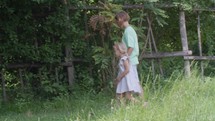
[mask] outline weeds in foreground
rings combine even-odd
[[[206,121],[211,121],[215,120],[215,78],[204,78],[204,80],[194,73],[190,78],[177,77],[171,78],[164,80],[160,80],[156,83],[163,83],[161,84],[152,84],[148,81],[145,86],[145,100],[140,99],[137,97],[139,101],[135,103],[128,103],[125,105],[119,105],[114,98],[114,94],[107,92],[102,92],[98,94],[85,93],[81,94],[71,95],[63,95],[51,101],[37,102],[38,101],[30,102],[26,103],[28,108],[20,108],[20,106],[14,105],[8,106],[7,108],[3,107],[1,109],[1,115],[0,120],[5,121],[27,121],[31,120],[40,121],[83,121],[147,121],[185,121],[183,120],[191,121],[195,120]],[[147,102],[147,106],[144,106],[146,100]],[[25,105],[24,102],[20,104]]]

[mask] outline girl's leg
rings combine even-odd
[[[126,99],[127,99],[132,102],[135,102],[135,98],[132,96],[132,92],[126,92]]]
[[[124,103],[124,101],[125,93],[120,93],[122,94],[118,93],[116,96],[118,104],[123,105]]]
[[[119,100],[123,98],[123,94],[118,93],[116,96],[117,99]]]

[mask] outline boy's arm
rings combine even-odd
[[[128,48],[127,52],[129,56],[130,56],[134,48],[134,41],[135,41],[133,36],[132,35],[128,33],[126,37],[127,39],[126,43],[127,43]]]
[[[123,64],[125,68],[124,72],[123,72],[118,76],[116,80],[117,82],[121,81],[122,78],[129,73],[129,64],[128,60],[125,60]]]
[[[130,56],[133,50],[133,48],[129,47],[128,46],[127,54],[128,52],[128,56]]]

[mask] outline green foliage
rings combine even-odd
[[[73,53],[75,54],[72,54],[76,57],[80,57],[83,58],[83,54],[83,53],[87,53],[88,46],[87,48],[88,44],[87,46],[86,42],[83,41],[78,39],[74,39],[73,42],[72,44],[71,42],[71,48],[73,49]],[[84,56],[88,57],[88,55],[84,55]]]
[[[78,92],[83,92],[87,91],[91,92],[92,91],[96,91],[94,90],[98,88],[94,87],[98,85],[96,85],[97,78],[96,77],[94,78],[93,79],[92,75],[90,75],[89,71],[92,71],[90,67],[84,65],[80,66],[82,65],[77,65],[75,66],[76,74],[76,84],[75,82],[73,93]]]
[[[107,52],[107,47],[106,49],[104,48],[99,47],[95,47],[93,48],[94,56],[92,56],[95,62],[95,65],[100,65],[98,66],[102,69],[104,69],[108,68],[108,67],[110,64],[110,55],[111,57],[110,53]]]
[[[46,68],[48,67],[43,67],[45,68],[41,68],[39,71],[38,79],[39,79],[41,83],[40,88],[41,86],[41,90],[38,92],[40,93],[47,98],[52,98],[53,96],[57,96],[63,94],[68,91],[67,90],[68,86],[66,86],[66,81],[65,83],[64,75],[61,74],[62,70],[62,68],[58,68],[52,69],[52,67]],[[52,70],[54,71],[51,71]],[[51,74],[52,73],[54,74]]]
[[[114,42],[121,41],[121,36],[123,31],[118,28],[114,21],[115,13],[123,9],[121,5],[134,4],[144,5],[144,9],[126,9],[131,17],[130,23],[135,29],[138,35],[141,52],[146,43],[148,23],[146,17],[151,19],[155,40],[157,45],[158,51],[178,51],[182,50],[179,29],[178,10],[185,10],[189,49],[193,51],[193,55],[199,55],[196,27],[197,22],[196,19],[197,15],[194,9],[204,9],[214,7],[214,0],[201,1],[197,0],[164,0],[103,0],[102,2],[97,0],[87,0],[83,1],[77,0],[64,0],[60,1],[48,0],[26,0],[16,1],[0,0],[0,43],[0,66],[5,69],[3,73],[6,79],[6,86],[10,94],[14,95],[10,90],[15,89],[14,97],[20,107],[26,107],[22,104],[29,101],[26,97],[32,98],[36,95],[46,98],[51,98],[68,92],[68,87],[66,69],[58,67],[58,65],[68,59],[79,58],[83,59],[83,62],[74,62],[75,74],[75,84],[77,84],[74,90],[78,90],[96,92],[106,89],[112,89],[112,82],[116,75],[116,61],[112,49]],[[215,17],[213,12],[199,12],[201,19],[201,31],[203,47],[203,55],[214,55],[215,50],[214,47],[214,21]],[[161,61],[165,75],[164,77],[170,76],[173,71],[183,69],[183,58],[168,58]],[[26,92],[16,91],[21,89],[20,76],[16,69],[12,70],[7,68],[7,64],[23,64],[41,64],[42,68],[23,68],[23,78],[25,85],[31,96],[27,95]],[[141,77],[146,77],[145,73],[151,72],[151,64],[149,60],[144,60],[139,67]],[[69,10],[70,5],[79,8],[90,5],[97,5],[104,9],[98,10]],[[206,75],[214,75],[214,62],[207,62],[205,66]],[[65,46],[72,48],[72,57],[65,58]],[[160,8],[158,4],[166,4],[174,5],[174,8]],[[152,74],[147,78],[152,81]],[[142,84],[146,83],[142,78]]]
[[[96,89],[102,90],[100,89],[106,88],[110,86],[110,82],[112,82],[115,77],[116,67],[114,65],[113,60],[114,62],[113,57],[113,52],[109,50],[108,49],[106,45],[104,48],[100,47],[94,47],[93,49],[94,53],[92,57],[93,57],[95,64],[98,68],[98,70],[96,72],[99,74],[96,76],[100,77],[97,79],[101,80],[96,84],[100,87]]]
[[[58,50],[62,48],[60,43],[57,47],[56,43],[58,38],[62,36],[61,32],[63,35],[64,31],[57,31],[62,29],[65,25],[65,24],[56,25],[58,24],[53,25],[53,23],[59,23],[56,20],[61,20],[62,16],[58,18],[58,16],[63,15],[58,13],[62,12],[63,11],[55,12],[57,13],[51,16],[53,17],[50,16],[38,19],[36,15],[34,15],[34,14],[29,6],[35,7],[34,6],[34,4],[29,1],[24,4],[23,5],[19,4],[16,6],[10,6],[12,10],[16,11],[17,13],[11,12],[13,11],[6,9],[2,11],[4,11],[3,16],[5,15],[1,21],[1,29],[3,32],[1,39],[2,46],[0,48],[1,53],[2,51],[2,56],[3,62],[9,60],[10,63],[36,61],[52,63],[58,61],[56,62],[60,62],[58,57],[62,56],[61,49],[60,51]],[[42,6],[38,9],[38,14],[43,14]],[[14,15],[6,17],[8,13]],[[45,36],[45,34],[52,34],[52,36]],[[59,21],[60,23],[64,23],[66,22],[60,21]],[[48,21],[44,22],[45,18]],[[24,18],[20,16],[25,16]],[[54,15],[59,15],[57,16]],[[45,43],[44,45],[42,44]]]
[[[148,15],[151,19],[154,18],[155,18],[155,19],[159,26],[160,25],[162,27],[167,24],[165,20],[166,19],[168,18],[168,14],[167,16],[166,11],[159,8],[155,6],[155,2],[159,2],[155,0],[156,1],[149,1],[145,2],[144,7],[147,9],[149,9],[148,14]]]
[[[194,9],[199,8],[203,9],[204,8],[209,8],[214,5],[215,1],[211,0],[207,1],[209,0],[205,1],[193,0],[186,1],[188,0],[173,0],[173,3],[176,7],[177,5],[180,9],[184,10],[191,11]]]

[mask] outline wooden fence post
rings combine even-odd
[[[24,82],[23,78],[22,69],[19,68],[19,70],[18,68],[20,80],[21,88],[22,92],[24,92]]]
[[[200,14],[198,11],[198,18],[197,16],[198,22],[197,26],[198,38],[199,50],[199,54],[201,58],[202,56],[202,46],[201,35],[201,31],[200,26],[201,28],[200,21]],[[204,74],[204,70],[203,63],[202,61],[200,62],[201,66],[201,75],[203,79]]]
[[[73,66],[69,66],[67,67],[68,77],[69,86],[72,87],[74,80],[74,75],[75,69],[74,71],[74,66],[72,65]],[[65,61],[70,62],[70,60],[72,64],[73,63],[71,59],[73,58],[71,57],[72,53],[71,47],[68,46],[70,45],[66,45],[65,49],[66,53],[66,56],[67,60]]]
[[[148,28],[150,32],[151,38],[152,43],[155,51],[157,54],[158,51],[155,41],[154,35],[152,30],[151,21],[147,15],[147,19],[149,26],[149,28]],[[163,77],[164,76],[163,69],[162,70],[161,60],[159,58],[155,60],[159,61],[158,62],[159,67],[160,71],[160,73]]]
[[[4,72],[1,72],[1,76],[2,84],[2,93],[3,99],[3,103],[6,103],[7,101],[7,96],[5,84],[5,79],[3,73]]]
[[[188,49],[189,51],[188,46],[187,36],[186,27],[185,12],[184,11],[180,11],[179,15],[180,29],[181,40],[183,49],[183,51],[188,51]],[[191,75],[190,70],[190,64],[189,60],[184,60],[184,66],[185,72],[185,76],[188,77]]]
[[[65,47],[66,58],[66,62],[71,62],[72,65],[67,67],[68,77],[69,86],[71,89],[74,82],[74,76],[75,70],[73,64],[73,59],[72,61],[73,57],[73,54],[71,46],[71,37],[70,33],[71,34],[69,29],[71,28],[67,27],[66,30],[68,36],[67,38],[67,42],[64,44],[66,44]],[[67,17],[67,25],[71,24],[70,23],[70,16],[69,12],[70,14],[69,10],[70,2],[69,0],[65,0],[66,2],[65,1],[66,8],[65,13]]]

